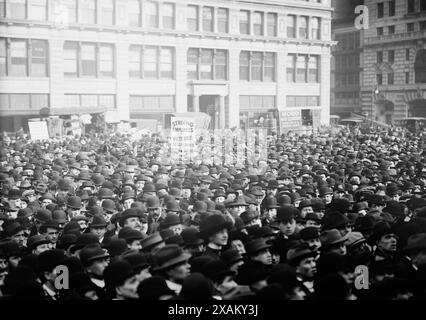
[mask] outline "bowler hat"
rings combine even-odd
[[[33,250],[34,249],[38,246],[42,244],[46,244],[52,242],[46,236],[42,235],[35,235],[28,238],[27,243],[27,247],[29,251]]]
[[[202,213],[206,213],[207,211],[207,204],[203,201],[197,201],[194,203],[193,210],[195,212]]]
[[[221,258],[228,266],[229,267],[230,267],[234,264],[240,261],[243,261],[243,257],[241,255],[237,250],[233,249],[227,249],[222,253]]]
[[[254,220],[259,218],[259,215],[257,211],[253,210],[246,210],[248,211],[244,211],[240,216],[240,217],[243,221],[246,226],[249,222],[250,222]]]
[[[132,250],[134,251],[129,251],[122,254],[122,258],[131,264],[132,268],[137,272],[151,266],[149,259],[148,259],[147,255],[137,252],[139,251]]]
[[[57,249],[51,249],[53,250],[49,250],[42,252],[39,256],[39,267],[40,271],[47,271],[51,272],[56,266],[61,265],[64,261],[66,257],[65,253],[63,250]]]
[[[320,235],[320,239],[322,246],[323,250],[333,245],[343,243],[347,241],[347,236],[342,236],[338,229],[332,229],[331,230],[327,230],[322,232]]]
[[[192,254],[185,253],[178,245],[169,244],[171,245],[166,245],[162,248],[158,249],[153,255],[153,259],[156,265],[153,269],[155,271],[159,271],[167,269],[174,266],[179,265],[188,261]]]
[[[108,224],[103,217],[104,216],[97,215],[95,216],[94,216],[92,221],[89,225],[89,228],[106,228]]]
[[[257,253],[263,250],[268,249],[272,246],[266,242],[266,239],[262,238],[259,238],[249,241],[245,247],[248,255],[250,256],[254,256]]]
[[[166,205],[166,211],[179,212],[181,209],[178,202],[174,200],[170,201],[168,201]]]
[[[104,272],[105,285],[107,289],[111,289],[116,287],[122,285],[126,279],[128,279],[132,277],[136,274],[130,263],[122,259],[114,261],[107,266]]]
[[[52,212],[52,219],[56,221],[60,224],[63,224],[67,222],[68,221],[66,213],[62,210],[56,210]]]
[[[73,209],[81,209],[82,205],[82,202],[80,197],[76,196],[72,196],[67,199],[67,206]]]
[[[342,228],[343,227],[347,225],[350,221],[346,216],[338,211],[333,211],[324,216],[324,217],[322,221],[323,225],[323,230],[336,229]]]
[[[220,260],[214,260],[209,262],[208,262],[202,267],[201,272],[202,274],[214,282],[219,282],[227,276],[231,276],[235,274],[232,270],[230,270],[228,266],[224,261]]]
[[[116,206],[115,202],[113,200],[109,199],[105,199],[102,203],[102,206],[103,210],[109,213],[114,213],[118,212]]]
[[[187,227],[182,231],[181,235],[184,241],[184,245],[187,246],[195,246],[200,245],[204,243],[204,241],[198,237],[198,229],[194,227]]]
[[[105,247],[108,251],[111,257],[115,257],[120,255],[124,253],[128,248],[126,240],[117,238],[110,238],[108,242],[105,245]]]
[[[142,215],[138,210],[134,208],[129,208],[131,209],[126,209],[122,214],[119,221],[120,226],[123,226],[126,219],[134,217],[139,218],[143,217],[142,216]]]
[[[307,227],[300,230],[299,234],[301,239],[305,241],[307,241],[319,238],[320,236],[320,234],[318,228],[314,227]]]
[[[412,235],[408,238],[406,248],[405,246],[404,251],[414,252],[420,250],[426,250],[426,233],[418,233]]]
[[[121,238],[127,240],[125,241],[141,240],[145,237],[143,235],[141,232],[130,227],[125,227],[121,229],[118,234],[118,238]]]
[[[180,218],[179,215],[172,213],[170,213],[165,217],[164,222],[165,226],[170,227],[176,225],[178,225],[182,223]]]
[[[80,251],[79,255],[81,262],[84,267],[87,267],[91,265],[91,263],[97,260],[100,260],[108,258],[110,256],[107,251],[100,246],[100,244],[91,244],[86,246]]]
[[[155,196],[152,196],[147,199],[146,204],[147,209],[157,208],[161,206],[159,198]]]
[[[287,205],[280,207],[277,211],[276,221],[279,222],[287,222],[292,220],[293,219],[294,219],[300,215],[300,212],[297,208]]]
[[[281,207],[277,204],[277,201],[275,197],[269,196],[262,201],[262,207],[268,209],[277,208]]]
[[[175,292],[169,288],[164,278],[160,276],[153,276],[146,279],[141,282],[138,287],[138,291],[139,299],[143,301],[158,301],[161,296],[167,295],[176,296]]]
[[[314,257],[318,256],[316,251],[311,249],[307,244],[301,244],[289,249],[287,253],[287,260],[289,264],[294,266],[297,265],[303,260],[310,257]]]
[[[141,241],[142,249],[142,251],[147,252],[148,252],[157,245],[163,242],[164,242],[164,240],[161,236],[160,233],[157,232],[150,235]]]
[[[79,250],[86,246],[86,245],[95,243],[95,244],[99,243],[99,237],[92,233],[84,233],[78,237],[76,243],[70,246],[69,249],[70,253],[74,255],[75,251]]]

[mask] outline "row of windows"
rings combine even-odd
[[[131,45],[129,49],[129,76],[132,78],[161,79],[174,79],[174,49],[169,47],[141,46],[143,45]]]
[[[276,59],[275,53],[263,52],[256,52],[242,51],[240,54],[240,70],[239,72],[241,81],[263,81],[267,82],[271,81],[275,81]]]
[[[388,32],[387,34],[389,35],[391,34],[395,34],[395,27],[393,24],[392,26],[388,26],[387,28]],[[384,34],[384,27],[378,27],[377,30],[377,36],[383,36]]]
[[[420,21],[417,23],[407,23],[406,27],[406,31],[409,32],[421,31],[426,30],[426,21]],[[381,27],[377,28],[377,35],[380,36],[384,35],[384,27]],[[389,26],[388,29],[388,34],[395,34],[395,26]],[[418,28],[416,27],[418,24]]]
[[[0,108],[3,110],[11,109],[15,111],[22,110],[31,110],[38,111],[43,108],[49,107],[49,94],[18,94],[0,93]]]
[[[345,55],[341,55],[335,56],[335,64],[336,72],[343,70],[356,68],[360,68],[360,54],[347,54]]]
[[[158,110],[167,111],[174,110],[175,99],[174,96],[147,96],[131,95],[129,100],[130,112],[135,112],[143,110],[151,110],[149,111]]]
[[[381,3],[377,3],[377,18],[383,18],[385,15],[385,2],[379,2]],[[388,3],[388,16],[390,17],[395,16],[395,0],[394,0],[386,2]]]
[[[286,67],[287,66],[286,72],[287,74],[287,82],[294,83],[307,83],[305,82],[314,83],[319,83],[319,56],[311,55],[303,55],[289,54],[287,57]]]
[[[336,74],[335,79],[335,87],[337,88],[349,86],[359,86],[360,82],[360,74],[358,73],[344,73],[340,74]]]
[[[287,96],[286,101],[286,106],[289,107],[315,107],[320,106],[320,101],[319,96]]]
[[[376,77],[376,81],[378,85],[383,85],[387,84],[391,85],[395,84],[395,80],[394,73],[388,73],[387,76],[387,83],[385,83],[384,78],[384,74],[377,74]],[[411,73],[409,72],[404,72],[404,77],[401,79],[405,79],[402,81],[406,80],[405,81],[400,83],[410,84],[412,83],[411,78]],[[415,83],[426,83],[426,76],[423,81],[419,79],[419,75],[422,76],[426,75],[426,71],[422,74],[421,72],[416,72],[416,79]]]
[[[360,39],[360,35],[359,31],[354,33],[348,33],[337,35],[336,35],[334,40],[338,42],[335,48],[336,51],[357,49],[361,47]]]
[[[63,0],[53,2],[52,17],[53,21],[62,24],[74,23],[112,25],[125,25],[135,27],[140,27],[170,29],[175,29],[176,10],[174,3],[150,1],[128,0],[124,3],[113,0]],[[206,6],[188,5],[186,12],[186,24],[187,30],[191,31],[229,33],[229,9]],[[240,34],[273,37],[277,36],[278,15],[275,13],[256,11],[240,10],[239,23]],[[48,11],[47,0],[0,0],[0,17],[46,21],[48,17]],[[320,39],[320,18],[304,16],[287,15],[287,37],[296,38],[296,26],[298,29],[298,37],[306,39]],[[30,2],[27,8],[27,1]]]
[[[65,94],[65,102],[64,104],[66,108],[77,108],[101,107],[109,110],[117,108],[116,107],[115,95],[108,95],[86,94]]]
[[[207,49],[191,48],[188,50],[187,61],[187,78],[191,80],[227,80],[227,65],[228,67],[227,50]]]
[[[388,51],[387,52],[387,62],[390,63],[394,63],[395,61],[395,50],[390,50]],[[376,62],[379,63],[383,63],[384,61],[384,51],[379,51],[377,52],[376,53]],[[411,55],[411,50],[408,48],[406,48],[405,51],[405,59],[406,61],[410,61]]]
[[[275,109],[276,107],[276,101],[275,96],[256,96],[240,95],[239,100],[240,110],[264,110]]]
[[[358,92],[336,92],[335,95],[335,102],[336,104],[345,105],[358,105],[360,101],[359,94]]]
[[[426,0],[419,0],[418,2],[415,0],[408,0],[407,3],[407,11],[408,13],[412,13],[420,11],[426,11]]]

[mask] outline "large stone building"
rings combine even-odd
[[[73,114],[93,114],[116,109],[119,119],[134,122],[143,119],[156,119],[162,127],[167,127],[172,114],[190,111],[206,112],[212,116],[212,124],[215,128],[250,126],[278,111],[285,115],[291,116],[295,123],[309,126],[329,123],[330,96],[331,0],[250,0],[246,1],[208,0],[0,0],[0,113],[2,130],[10,131],[25,127],[27,119],[37,117],[40,109],[47,107],[52,115],[68,118]]]
[[[385,122],[389,124],[408,116],[426,117],[426,0],[411,0],[385,1],[369,0],[364,2],[369,7],[370,23],[369,29],[365,30],[363,74],[361,93],[361,107],[363,112],[376,121]]]

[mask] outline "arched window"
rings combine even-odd
[[[426,50],[423,49],[418,51],[416,55],[415,66],[415,82],[418,83],[426,83]]]

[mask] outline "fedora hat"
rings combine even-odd
[[[115,202],[111,199],[104,199],[103,203],[102,201],[102,206],[103,210],[107,212],[107,213],[111,213],[113,214],[118,212]]]
[[[107,251],[101,247],[99,243],[95,244],[91,244],[86,246],[81,250],[79,254],[80,260],[84,268],[90,266],[93,261],[105,259],[110,257],[110,256]]]
[[[124,260],[120,259],[115,261],[114,261],[107,266],[104,272],[105,286],[110,289],[120,285],[127,279],[131,278],[136,274],[132,267],[130,263]]]
[[[207,213],[207,204],[203,201],[197,201],[194,203],[193,210],[194,212],[203,213]]]
[[[181,209],[178,202],[174,200],[173,200],[166,202],[166,211],[179,212]]]
[[[184,241],[184,246],[196,246],[200,245],[204,243],[204,242],[205,241],[198,237],[198,229],[194,227],[187,227],[182,231],[181,235]]]
[[[407,245],[405,246],[404,251],[409,252],[417,251],[426,249],[426,233],[418,233],[410,236],[407,241]]]
[[[154,266],[153,271],[159,271],[164,270],[177,265],[187,262],[191,256],[191,254],[185,253],[178,245],[170,244],[171,245],[166,245],[162,248],[158,249],[153,255],[153,259],[155,263],[155,268]]]
[[[206,263],[201,269],[201,273],[206,277],[214,282],[219,282],[219,281],[227,276],[232,276],[236,273],[229,269],[229,267],[224,261],[220,260],[214,260]]]
[[[253,210],[246,210],[248,211],[244,211],[240,216],[240,217],[243,221],[246,226],[249,222],[250,222],[254,220],[259,218],[259,214],[257,211]]]
[[[159,232],[157,232],[150,235],[141,241],[142,249],[142,251],[147,252],[148,252],[157,245],[163,242],[164,242],[164,240],[161,236]]]
[[[179,215],[178,215],[174,213],[170,213],[165,217],[164,221],[164,225],[167,227],[170,227],[176,225],[178,225],[182,223],[180,218]]]
[[[238,196],[234,201],[227,204],[227,207],[244,206],[248,206],[248,202],[247,204],[245,200],[245,197],[242,196]]]
[[[268,249],[271,247],[271,244],[268,244],[265,238],[258,238],[253,240],[249,241],[245,247],[248,255],[251,256],[252,256],[259,252],[263,250]]]
[[[143,234],[139,231],[131,228],[129,227],[125,227],[121,229],[118,234],[118,238],[121,238],[127,240],[125,241],[141,240],[144,238]]]
[[[103,217],[104,216],[96,215],[93,218],[92,222],[89,224],[89,228],[106,228],[108,224]]]
[[[214,214],[207,216],[205,219],[200,222],[200,229],[199,236],[202,238],[207,238],[221,230],[226,229],[230,230],[232,227],[232,222],[227,220],[224,215],[220,214]]]
[[[338,229],[331,229],[329,230],[323,231],[320,235],[320,239],[322,246],[324,249],[330,247],[330,246],[346,242],[348,238],[347,236],[342,236]]]
[[[299,234],[301,239],[305,241],[308,241],[314,239],[320,238],[320,234],[318,228],[316,227],[307,227],[300,230]]]
[[[142,270],[151,266],[151,264],[147,256],[147,255],[137,252],[139,251],[132,250],[134,251],[129,251],[122,254],[122,258],[128,262],[130,263],[130,264],[136,272]]]
[[[228,266],[229,267],[230,267],[234,264],[240,261],[243,261],[244,259],[238,251],[234,249],[227,249],[222,253],[221,258]]]
[[[82,249],[83,248],[87,245],[92,244],[97,244],[99,243],[99,239],[98,236],[92,233],[84,233],[78,237],[75,243],[69,247],[69,251],[72,255],[73,254],[78,250]]]
[[[310,257],[314,257],[318,256],[316,251],[311,249],[307,244],[300,244],[290,249],[289,249],[287,253],[287,260],[289,264],[294,266],[299,264],[302,260]]]
[[[262,204],[263,208],[268,209],[278,208],[280,207],[277,203],[277,199],[275,197],[269,196],[264,199]]]

